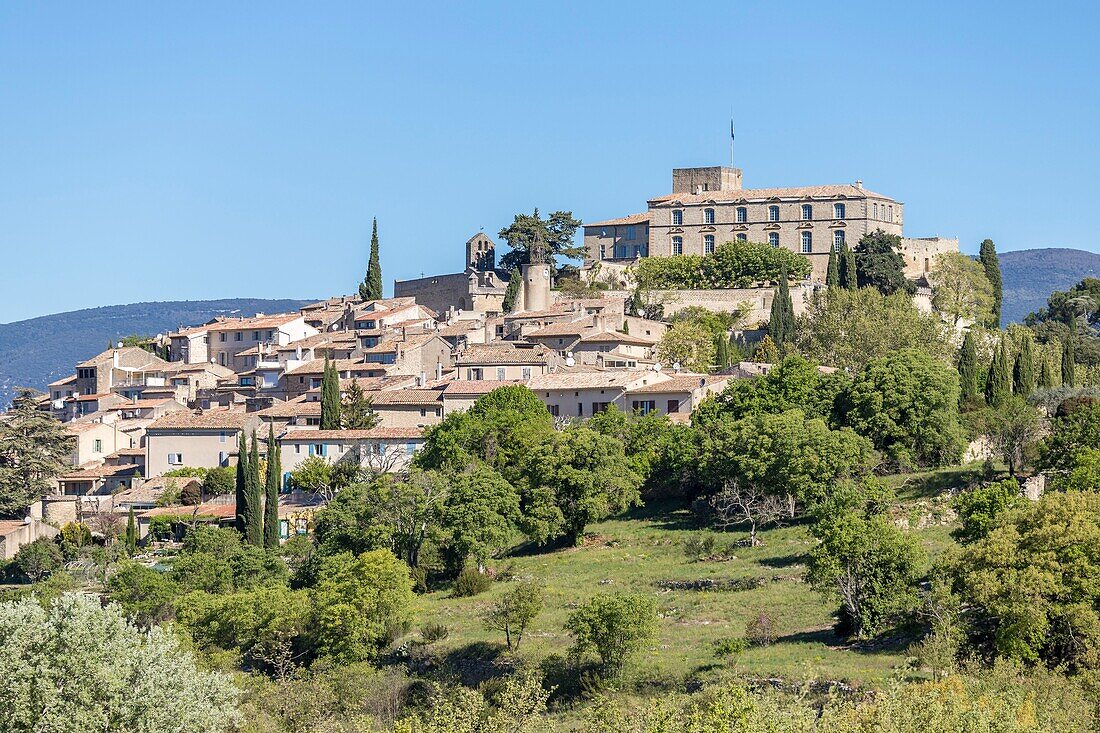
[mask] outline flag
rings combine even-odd
[[[734,122],[733,118],[731,118],[731,125],[730,129],[731,137],[731,141],[735,141]]]

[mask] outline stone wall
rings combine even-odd
[[[744,322],[750,324],[768,320],[775,291],[773,287],[748,288],[712,290],[679,290],[653,291],[653,297],[663,299],[665,316],[668,317],[685,308],[699,306],[714,311],[732,312],[744,306],[748,308]],[[796,316],[805,312],[807,303],[814,290],[814,286],[808,282],[791,285],[791,296]],[[630,290],[610,290],[603,293],[604,298],[630,297]]]

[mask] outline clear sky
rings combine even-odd
[[[1099,250],[1094,213],[1100,194],[1100,53],[1095,37],[1100,11],[1085,3],[743,3],[714,3],[237,3],[0,2],[0,323],[81,307],[141,301],[233,297],[318,297],[353,291],[366,265],[371,217],[378,216],[387,292],[395,279],[460,269],[463,242],[480,228],[495,235],[517,211],[567,209],[588,221],[644,210],[645,198],[669,192],[671,167],[727,163],[730,110],[737,119],[737,161],[748,187],[864,181],[867,187],[906,202],[906,234],[958,236],[968,252],[988,235],[1003,249],[1060,246]]]

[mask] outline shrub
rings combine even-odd
[[[745,639],[747,643],[753,646],[770,646],[775,640],[777,636],[775,626],[775,622],[772,616],[765,612],[759,612],[751,619],[747,625],[745,635]]]
[[[656,603],[653,597],[638,593],[618,593],[614,594],[598,594],[571,614],[565,628],[574,636],[575,641],[571,654],[578,659],[588,651],[594,651],[600,658],[604,672],[614,676],[620,676],[629,657],[655,636],[657,629]]]
[[[749,641],[744,638],[732,638],[718,639],[714,644],[715,655],[720,657],[733,656],[737,655],[745,651],[749,648]]]
[[[470,597],[478,595],[488,590],[492,585],[492,579],[475,568],[469,567],[461,571],[455,581],[453,588],[453,595],[456,597]]]
[[[487,610],[483,617],[487,627],[504,632],[509,650],[517,650],[529,624],[542,612],[543,594],[541,586],[534,582],[523,582],[508,591],[503,597]]]
[[[38,582],[62,566],[64,560],[61,550],[52,539],[40,538],[22,547],[13,558],[13,567],[28,580],[33,583]]]
[[[785,268],[792,280],[807,277],[810,271],[809,260],[785,249],[777,249],[765,244],[742,242],[730,242],[718,246],[712,255],[679,255],[657,258],[644,258],[637,264],[637,280],[642,289],[716,289],[749,287],[756,283],[767,281],[775,282]]]
[[[713,556],[715,551],[717,542],[715,536],[710,533],[702,533],[691,536],[683,541],[683,549],[685,556],[694,561],[699,561],[705,558]]]
[[[431,623],[427,623],[420,627],[420,635],[423,641],[429,644],[446,639],[449,635],[449,629],[445,624]]]

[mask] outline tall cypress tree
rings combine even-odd
[[[1036,385],[1036,377],[1034,361],[1035,357],[1033,343],[1029,334],[1025,333],[1020,344],[1020,350],[1017,356],[1013,371],[1013,387],[1015,394],[1026,397],[1034,392]]]
[[[137,546],[138,536],[133,506],[130,506],[128,515],[125,539],[128,552],[132,555],[136,552]]]
[[[995,406],[1002,404],[1012,393],[1011,358],[1003,339],[994,352],[993,359],[991,363],[986,388],[986,399],[989,404]]]
[[[992,328],[1000,328],[1003,296],[1003,281],[993,240],[986,239],[980,244],[979,261],[983,267],[987,278],[993,286],[993,294],[994,298],[991,321],[987,325]]]
[[[247,535],[247,479],[249,462],[247,442],[243,429],[239,434],[238,456],[235,477],[236,527],[242,537]]]
[[[1038,385],[1040,388],[1047,389],[1054,387],[1054,383],[1053,370],[1051,366],[1051,360],[1047,355],[1042,355],[1042,360],[1038,380]]]
[[[246,531],[245,538],[248,543],[257,546],[262,546],[264,537],[263,532],[262,492],[259,471],[259,451],[257,437],[254,430],[251,440],[248,463],[246,467]]]
[[[742,346],[737,341],[736,336],[732,333],[728,337],[727,351],[729,355],[729,365],[732,366],[735,362],[739,362],[742,358],[743,352]]]
[[[960,378],[960,402],[966,403],[976,398],[978,394],[977,353],[976,343],[973,333],[968,330],[965,336],[960,352],[958,364],[958,370]]]
[[[830,247],[830,251],[826,279],[826,286],[830,289],[838,287],[840,283],[840,274],[838,256],[836,249]]]
[[[267,458],[263,531],[263,547],[270,549],[278,547],[279,541],[279,526],[278,505],[280,489],[281,459],[280,448],[275,439],[273,425],[269,423],[269,434],[267,438]]]
[[[1074,338],[1071,334],[1063,341],[1062,348],[1061,370],[1062,382],[1062,386],[1071,387],[1075,387],[1075,353]]]
[[[781,354],[785,351],[787,346],[794,339],[794,321],[793,306],[789,291],[787,270],[785,266],[781,270],[777,292],[772,302],[768,328],[768,332]]]
[[[361,300],[366,301],[379,299],[383,298],[383,285],[379,254],[379,244],[377,228],[377,218],[373,219],[370,254],[367,271],[364,280],[359,287],[359,293]]]
[[[842,245],[838,264],[840,269],[839,276],[840,285],[845,288],[851,290],[857,289],[858,285],[858,278],[855,253],[851,251],[846,243]]]
[[[335,367],[329,360],[326,354],[321,389],[321,418],[320,429],[325,430],[337,430],[341,428],[341,405],[339,375]]]
[[[724,369],[729,366],[730,361],[729,344],[725,334],[720,334],[715,337],[716,353],[716,365],[719,370]]]

